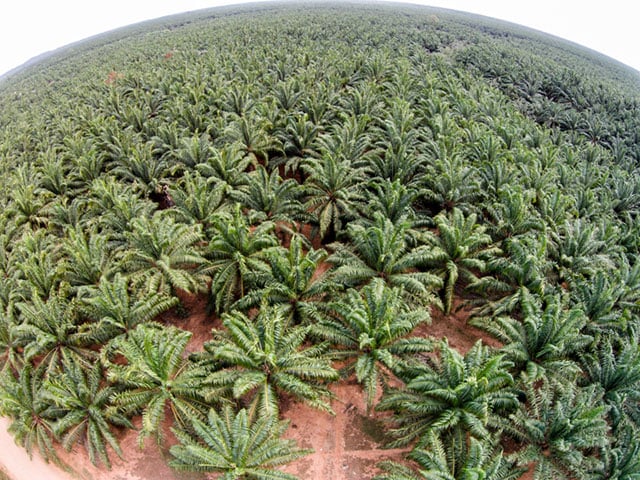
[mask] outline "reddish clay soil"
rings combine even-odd
[[[304,480],[368,480],[379,472],[375,465],[382,460],[401,461],[408,449],[383,449],[385,442],[384,426],[385,413],[367,412],[361,387],[351,379],[334,384],[331,389],[335,396],[331,405],[336,415],[322,412],[287,398],[283,399],[281,410],[282,417],[290,422],[286,437],[296,440],[300,447],[314,449],[313,453],[282,468]],[[6,469],[14,480],[46,479],[51,480],[150,480],[160,479],[175,480],[214,479],[214,475],[176,472],[166,465],[170,458],[169,447],[177,442],[170,431],[170,422],[164,422],[165,443],[160,448],[152,438],[147,440],[142,450],[138,448],[137,431],[122,431],[118,436],[124,455],[124,460],[112,454],[112,469],[98,468],[91,464],[84,449],[77,447],[71,453],[61,452],[61,458],[75,470],[70,474],[51,464],[45,464],[36,452],[31,461],[23,449],[15,446],[13,439],[6,431],[9,421],[0,418],[0,469]],[[191,331],[193,335],[187,347],[188,352],[200,351],[204,343],[211,338],[211,329],[221,327],[220,320],[208,314],[206,297],[180,294],[182,306],[161,316],[158,320]],[[456,301],[453,313],[447,317],[437,310],[433,309],[431,325],[423,325],[414,333],[435,338],[448,338],[449,344],[464,353],[480,338],[488,345],[500,346],[481,331],[466,325],[469,309],[459,308],[460,302]],[[323,265],[319,275],[330,265]],[[523,480],[531,478],[525,474]]]

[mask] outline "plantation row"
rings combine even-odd
[[[178,443],[170,449],[176,469],[225,473],[224,478],[292,478],[274,468],[309,452],[280,437],[286,426],[278,416],[283,395],[330,412],[330,384],[354,374],[369,408],[392,413],[391,445],[410,448],[407,464],[383,462],[378,479],[516,479],[531,467],[535,479],[632,479],[640,475],[640,352],[639,171],[637,78],[617,66],[561,48],[539,36],[439,10],[377,6],[271,6],[247,10],[215,10],[149,24],[123,38],[113,34],[46,65],[0,81],[0,166],[2,173],[0,274],[0,413],[11,418],[15,441],[55,462],[59,446],[85,448],[92,462],[110,466],[109,455],[121,454],[116,433],[141,416],[140,443],[150,436],[162,442],[162,423],[172,419]],[[481,342],[461,353],[443,340],[411,334],[438,309],[452,317],[459,308],[471,310],[470,322],[503,345],[492,349]],[[188,294],[207,295],[213,335],[200,352],[187,349],[191,333],[161,321],[165,312],[189,313],[179,300]],[[593,71],[592,77],[572,75],[571,71]]]

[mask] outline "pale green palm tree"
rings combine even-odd
[[[417,445],[422,448],[427,444],[432,433],[438,434],[444,442],[459,446],[464,444],[469,436],[479,439],[489,438],[492,431],[497,431],[497,420],[518,406],[513,379],[509,371],[511,364],[503,354],[493,353],[479,341],[463,356],[445,342],[441,344],[439,357],[426,358],[424,365],[401,372],[400,377],[407,387],[391,389],[386,392],[376,408],[382,411],[393,411],[396,425],[390,432],[397,438],[391,445],[402,446],[417,440]]]

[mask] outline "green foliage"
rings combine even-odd
[[[429,310],[422,308],[412,308],[403,302],[402,290],[398,288],[389,288],[382,279],[375,279],[360,291],[349,289],[344,298],[330,303],[329,307],[330,315],[313,326],[314,333],[341,347],[335,354],[342,358],[353,359],[351,367],[355,372],[356,380],[365,387],[367,408],[372,408],[381,380],[385,385],[392,372],[401,372],[405,364],[413,355],[432,350],[432,343],[427,339],[408,336],[419,324],[430,320]]]
[[[450,314],[453,304],[453,300],[456,286],[460,283],[468,285],[478,281],[478,275],[486,269],[486,261],[501,252],[499,248],[491,245],[491,237],[485,232],[486,228],[477,223],[477,217],[474,213],[466,217],[461,210],[454,208],[450,214],[440,213],[434,218],[437,228],[437,233],[429,236],[432,249],[425,256],[424,263],[429,266],[435,267],[435,271],[443,277],[444,287],[443,296],[444,310],[446,314]]]
[[[170,465],[179,470],[222,473],[224,479],[268,480],[266,479],[295,480],[295,476],[279,471],[274,468],[302,457],[312,451],[297,448],[294,441],[280,438],[287,426],[286,422],[280,422],[274,415],[264,415],[257,418],[252,418],[244,408],[236,414],[230,406],[225,406],[220,413],[210,409],[206,422],[196,419],[192,421],[193,434],[180,430],[173,430],[181,443],[170,448],[174,459],[170,461]]]
[[[603,448],[607,445],[608,426],[605,418],[606,408],[600,401],[601,396],[594,387],[580,388],[567,383],[562,387],[555,387],[543,380],[541,385],[536,389],[530,381],[526,383],[526,401],[516,412],[509,415],[508,420],[500,422],[506,434],[521,442],[522,448],[514,455],[519,464],[525,466],[535,463],[533,479],[539,480],[551,478],[563,479],[576,478],[590,478],[590,473],[602,470],[602,461],[595,452],[598,447]]]
[[[406,382],[406,388],[388,390],[376,408],[382,411],[393,411],[396,425],[391,431],[397,438],[392,445],[406,445],[415,440],[420,447],[424,447],[429,440],[431,434],[435,433],[445,439],[460,444],[464,443],[467,434],[477,439],[488,438],[500,417],[517,406],[517,401],[513,386],[513,379],[508,369],[511,365],[502,354],[494,354],[479,342],[464,356],[443,342],[438,358],[428,358],[423,365],[405,371],[400,377]]]
[[[252,409],[263,415],[278,415],[278,394],[285,393],[309,403],[313,407],[331,412],[331,408],[326,399],[331,396],[324,383],[338,379],[338,373],[332,368],[328,358],[324,354],[328,346],[324,343],[309,346],[305,344],[311,326],[289,326],[283,307],[264,305],[253,320],[237,310],[223,315],[224,331],[214,332],[214,340],[206,344],[205,348],[217,369],[207,377],[205,385],[211,389],[207,397],[212,399],[229,392],[236,400],[246,396],[252,397]]]
[[[55,420],[51,423],[53,431],[68,451],[77,443],[81,443],[87,451],[91,462],[96,465],[99,458],[109,469],[111,465],[107,448],[108,446],[122,458],[122,451],[111,429],[110,424],[134,428],[130,421],[111,407],[111,399],[117,391],[113,386],[104,386],[102,380],[102,370],[98,364],[88,369],[71,358],[64,361],[62,375],[50,375],[44,384],[44,389],[41,396],[44,403],[48,405],[47,413]]]
[[[455,450],[449,445],[444,444],[435,434],[430,434],[428,443],[425,448],[415,449],[409,454],[409,458],[415,462],[419,468],[418,472],[398,463],[390,462],[383,462],[379,465],[387,473],[373,478],[377,480],[476,480],[516,480],[520,478],[525,469],[515,467],[514,462],[506,459],[501,450],[490,444],[471,437],[469,441],[469,445]]]
[[[243,8],[190,13],[104,34],[0,80],[0,328],[1,399],[19,443],[55,460],[55,431],[71,445],[75,432],[97,431],[79,412],[94,401],[97,420],[143,415],[142,439],[157,432],[166,408],[188,436],[196,433],[191,418],[205,426],[210,400],[251,405],[273,413],[282,392],[328,409],[327,383],[337,378],[329,359],[348,356],[371,406],[381,378],[406,382],[406,389],[386,390],[382,402],[397,414],[398,443],[423,442],[412,458],[426,474],[391,466],[388,475],[435,478],[511,478],[513,470],[497,445],[505,442],[521,465],[537,461],[538,477],[637,478],[637,346],[640,329],[639,74],[605,58],[526,29],[464,14],[412,6],[263,4],[257,11]],[[459,326],[474,305],[473,319],[503,345],[494,352],[478,345],[465,354],[443,346],[441,354],[425,351],[433,339],[410,337],[415,325],[440,303],[446,314],[439,325],[472,337],[476,331]],[[204,353],[182,332],[161,326],[180,297],[184,315],[208,293],[211,311],[225,320]],[[99,459],[112,447],[105,427],[84,444]],[[556,423],[571,439],[548,432],[546,445],[534,433]],[[580,424],[590,439],[576,441]],[[568,428],[559,406],[572,415]],[[516,391],[522,404],[514,414]],[[100,397],[115,388],[112,400]],[[275,471],[261,475],[288,478]],[[490,433],[488,444],[476,439]]]
[[[118,352],[127,360],[125,365],[109,364],[106,378],[126,389],[113,396],[114,405],[123,413],[127,415],[142,411],[142,428],[139,434],[139,442],[141,446],[148,435],[155,435],[158,442],[162,440],[161,425],[168,410],[174,418],[181,426],[187,424],[189,419],[196,417],[203,417],[208,407],[203,398],[202,384],[204,373],[183,357],[191,333],[172,327],[163,327],[143,324],[130,332],[127,338],[117,342]]]

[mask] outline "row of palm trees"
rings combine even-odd
[[[421,29],[435,29],[445,45],[464,40],[469,28],[448,17],[439,24],[429,17],[387,16],[382,24],[375,6],[363,11],[281,11],[274,7],[273,14],[247,26],[240,17],[184,25],[179,33],[104,54],[124,73],[104,83],[104,66],[91,61],[72,82],[59,80],[67,64],[48,71],[61,87],[31,93],[38,110],[23,108],[26,97],[2,98],[3,187],[12,193],[2,199],[0,275],[0,412],[14,419],[10,429],[20,444],[58,462],[57,447],[84,446],[92,462],[110,466],[112,454],[121,455],[115,432],[140,418],[140,445],[150,436],[162,443],[163,423],[172,421],[178,444],[171,449],[176,469],[222,472],[228,478],[292,478],[274,467],[307,453],[281,438],[279,401],[284,395],[331,412],[331,383],[352,374],[361,385],[368,409],[392,412],[394,445],[411,447],[410,464],[381,463],[382,479],[447,478],[517,478],[529,467],[537,478],[631,478],[638,473],[638,396],[640,377],[638,345],[638,176],[627,149],[561,128],[548,130],[523,116],[505,95],[462,69],[470,57],[456,52],[456,66],[425,51]],[[434,307],[454,316],[459,305],[472,310],[471,321],[504,346],[493,350],[480,342],[467,352],[458,352],[443,341],[411,335],[419,324],[428,324]],[[200,352],[189,352],[190,332],[162,323],[161,314],[180,306],[182,292],[207,295],[210,313],[222,322]],[[174,205],[165,209],[153,199],[167,190]],[[505,67],[489,54],[487,66]],[[22,89],[39,78],[25,78]]]

